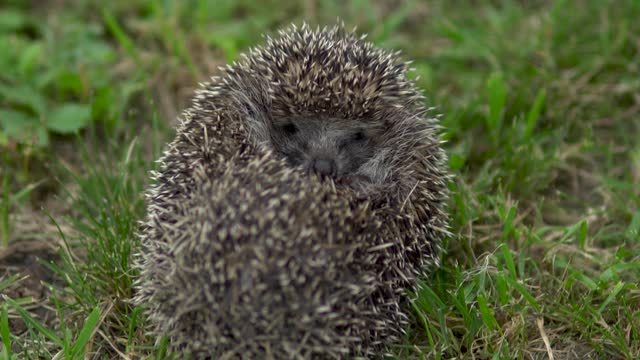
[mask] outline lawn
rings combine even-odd
[[[135,232],[144,212],[143,192],[165,143],[172,138],[176,119],[198,85],[250,47],[261,44],[263,33],[272,34],[289,23],[334,24],[338,16],[381,47],[399,50],[412,65],[429,104],[442,113],[443,135],[452,173],[451,230],[441,267],[423,281],[425,287],[408,309],[413,318],[406,340],[390,349],[400,359],[640,359],[640,0],[537,0],[435,1],[307,0],[283,1],[129,0],[125,1],[71,0],[34,1],[4,0],[0,5],[0,288],[0,359],[164,359],[167,345],[146,334],[142,309],[131,307],[133,273],[130,257],[138,245]]]

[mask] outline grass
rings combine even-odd
[[[260,34],[304,18],[313,23],[333,23],[337,15],[381,46],[402,50],[405,58],[413,60],[420,87],[444,115],[446,147],[456,179],[452,182],[451,221],[454,237],[449,239],[442,267],[423,282],[425,286],[412,305],[414,318],[406,343],[393,348],[397,358],[456,359],[636,359],[640,357],[640,65],[640,2],[587,0],[559,1],[402,1],[401,6],[367,0],[266,2],[240,1],[167,1],[135,0],[110,2],[62,0],[39,4],[8,1],[0,9],[0,43],[6,50],[0,56],[1,82],[14,91],[0,91],[0,178],[3,184],[0,208],[1,243],[34,238],[60,245],[61,262],[47,265],[63,282],[49,284],[46,298],[0,299],[1,358],[111,359],[167,358],[165,346],[144,333],[144,316],[127,302],[132,294],[131,254],[137,245],[134,228],[145,210],[141,193],[148,184],[148,172],[170,136],[176,115],[184,108],[194,87],[248,47],[260,43]],[[7,272],[0,279],[0,291],[19,285],[24,279]],[[19,129],[11,125],[7,113],[31,125]],[[52,315],[45,319],[33,310],[45,306]],[[22,318],[25,328],[17,333],[11,325]]]

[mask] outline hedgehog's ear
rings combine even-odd
[[[270,102],[269,93],[263,81],[260,81],[253,76],[248,76],[236,82],[234,88],[230,91],[231,93],[230,100],[232,101],[235,108],[240,111],[242,116],[257,120],[265,120],[264,117],[270,113]]]
[[[238,119],[247,133],[247,137],[254,145],[268,143],[270,139],[270,127],[272,121],[270,111],[264,101],[248,94],[244,91],[236,91],[231,92],[232,105],[238,117]]]

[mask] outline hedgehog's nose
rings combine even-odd
[[[321,176],[331,177],[335,177],[336,173],[336,165],[334,161],[329,159],[317,159],[313,161],[312,167],[312,171],[317,174]]]

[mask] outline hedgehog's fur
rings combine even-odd
[[[430,117],[415,83],[405,77],[408,65],[399,61],[397,55],[378,48],[340,27],[313,31],[306,25],[280,32],[280,37],[254,50],[204,85],[184,114],[176,136],[161,159],[154,185],[148,193],[148,216],[141,231],[142,249],[135,261],[142,274],[136,284],[136,303],[145,305],[157,333],[169,335],[172,348],[200,357],[284,358],[337,357],[346,353],[369,353],[398,338],[407,322],[399,302],[404,288],[416,288],[416,279],[437,262],[442,238],[447,234],[445,206],[447,195],[446,157],[441,148],[436,117]],[[381,129],[371,154],[343,178],[323,182],[284,162],[286,157],[272,137],[274,126],[284,121],[360,122]]]

